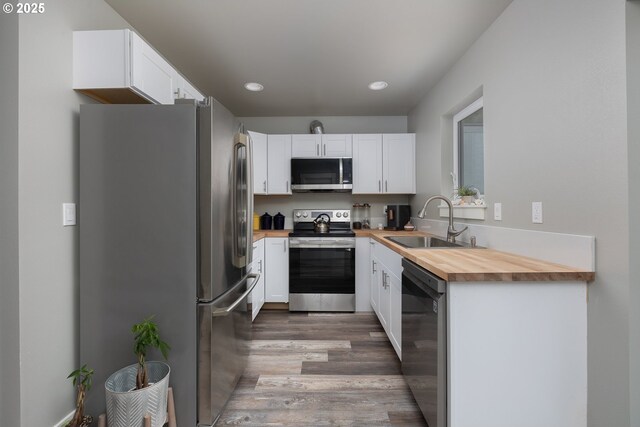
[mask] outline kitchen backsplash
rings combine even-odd
[[[262,216],[266,211],[271,215],[281,212],[285,217],[285,228],[292,228],[292,215],[293,209],[316,209],[320,208],[331,209],[351,209],[354,222],[363,219],[358,216],[358,211],[352,208],[353,203],[367,203],[371,205],[370,211],[372,227],[376,227],[379,223],[385,225],[384,206],[390,204],[409,204],[409,196],[405,195],[354,195],[350,193],[295,193],[290,196],[255,196],[254,203],[254,211]],[[360,216],[364,213],[364,209],[360,209]]]

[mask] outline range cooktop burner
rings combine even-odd
[[[293,211],[293,231],[288,236],[293,237],[354,237],[355,233],[351,229],[351,214],[350,210],[344,209],[332,210],[334,209],[297,209]],[[328,217],[329,221],[329,232],[325,233],[315,232],[314,220],[320,215],[323,215],[324,218]]]

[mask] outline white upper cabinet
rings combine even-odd
[[[267,159],[268,153],[268,148],[267,135],[265,134],[249,131],[249,134],[251,138],[253,151],[253,188],[254,194],[258,194],[263,195],[267,194],[268,172],[268,163]]]
[[[129,29],[73,32],[73,88],[80,91],[93,98],[106,103],[140,103],[173,104],[176,98],[189,98],[201,100],[205,97],[179,74],[176,69],[138,35]]]
[[[353,172],[353,188],[351,192],[361,194],[378,194],[382,192],[383,173],[382,172],[383,163],[382,158],[383,153],[382,144],[382,134],[357,134],[353,136],[353,160],[352,164]]]
[[[306,158],[321,157],[321,135],[317,134],[295,134],[291,135],[292,141],[291,153],[293,158]]]
[[[416,190],[415,157],[415,134],[383,134],[383,159],[384,193],[407,194],[414,194]]]
[[[353,136],[353,194],[414,194],[416,190],[415,163],[415,134],[358,134]]]
[[[292,158],[339,157],[352,157],[352,134],[294,134],[292,137]]]
[[[291,135],[267,135],[267,142],[268,147],[267,154],[268,174],[267,185],[267,194],[292,194],[290,185],[291,173],[292,139]]]
[[[177,90],[177,84],[173,67],[163,58],[149,45],[142,40],[137,34],[131,32],[131,86],[139,92],[159,104],[174,104],[174,94]]]
[[[204,101],[205,96],[201,93],[187,80],[181,75],[176,72],[176,90],[174,94],[176,99],[194,99],[200,102]]]
[[[345,157],[349,158],[352,157],[352,134],[323,134],[321,139],[322,151],[321,155],[324,157]]]

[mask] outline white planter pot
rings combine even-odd
[[[137,364],[130,365],[117,371],[108,378],[105,384],[107,415],[107,422],[109,427],[143,427],[145,414],[151,415],[151,427],[162,427],[166,421],[167,407],[167,401],[170,367],[165,363],[157,361],[146,362],[149,386],[139,390],[133,390],[136,385]]]
[[[464,202],[465,205],[473,205],[475,201],[475,196],[462,196],[461,198]]]

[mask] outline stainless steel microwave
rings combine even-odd
[[[320,158],[314,159],[304,158],[295,158],[291,160],[292,185],[291,187],[293,192],[350,192],[352,189],[352,158]]]

